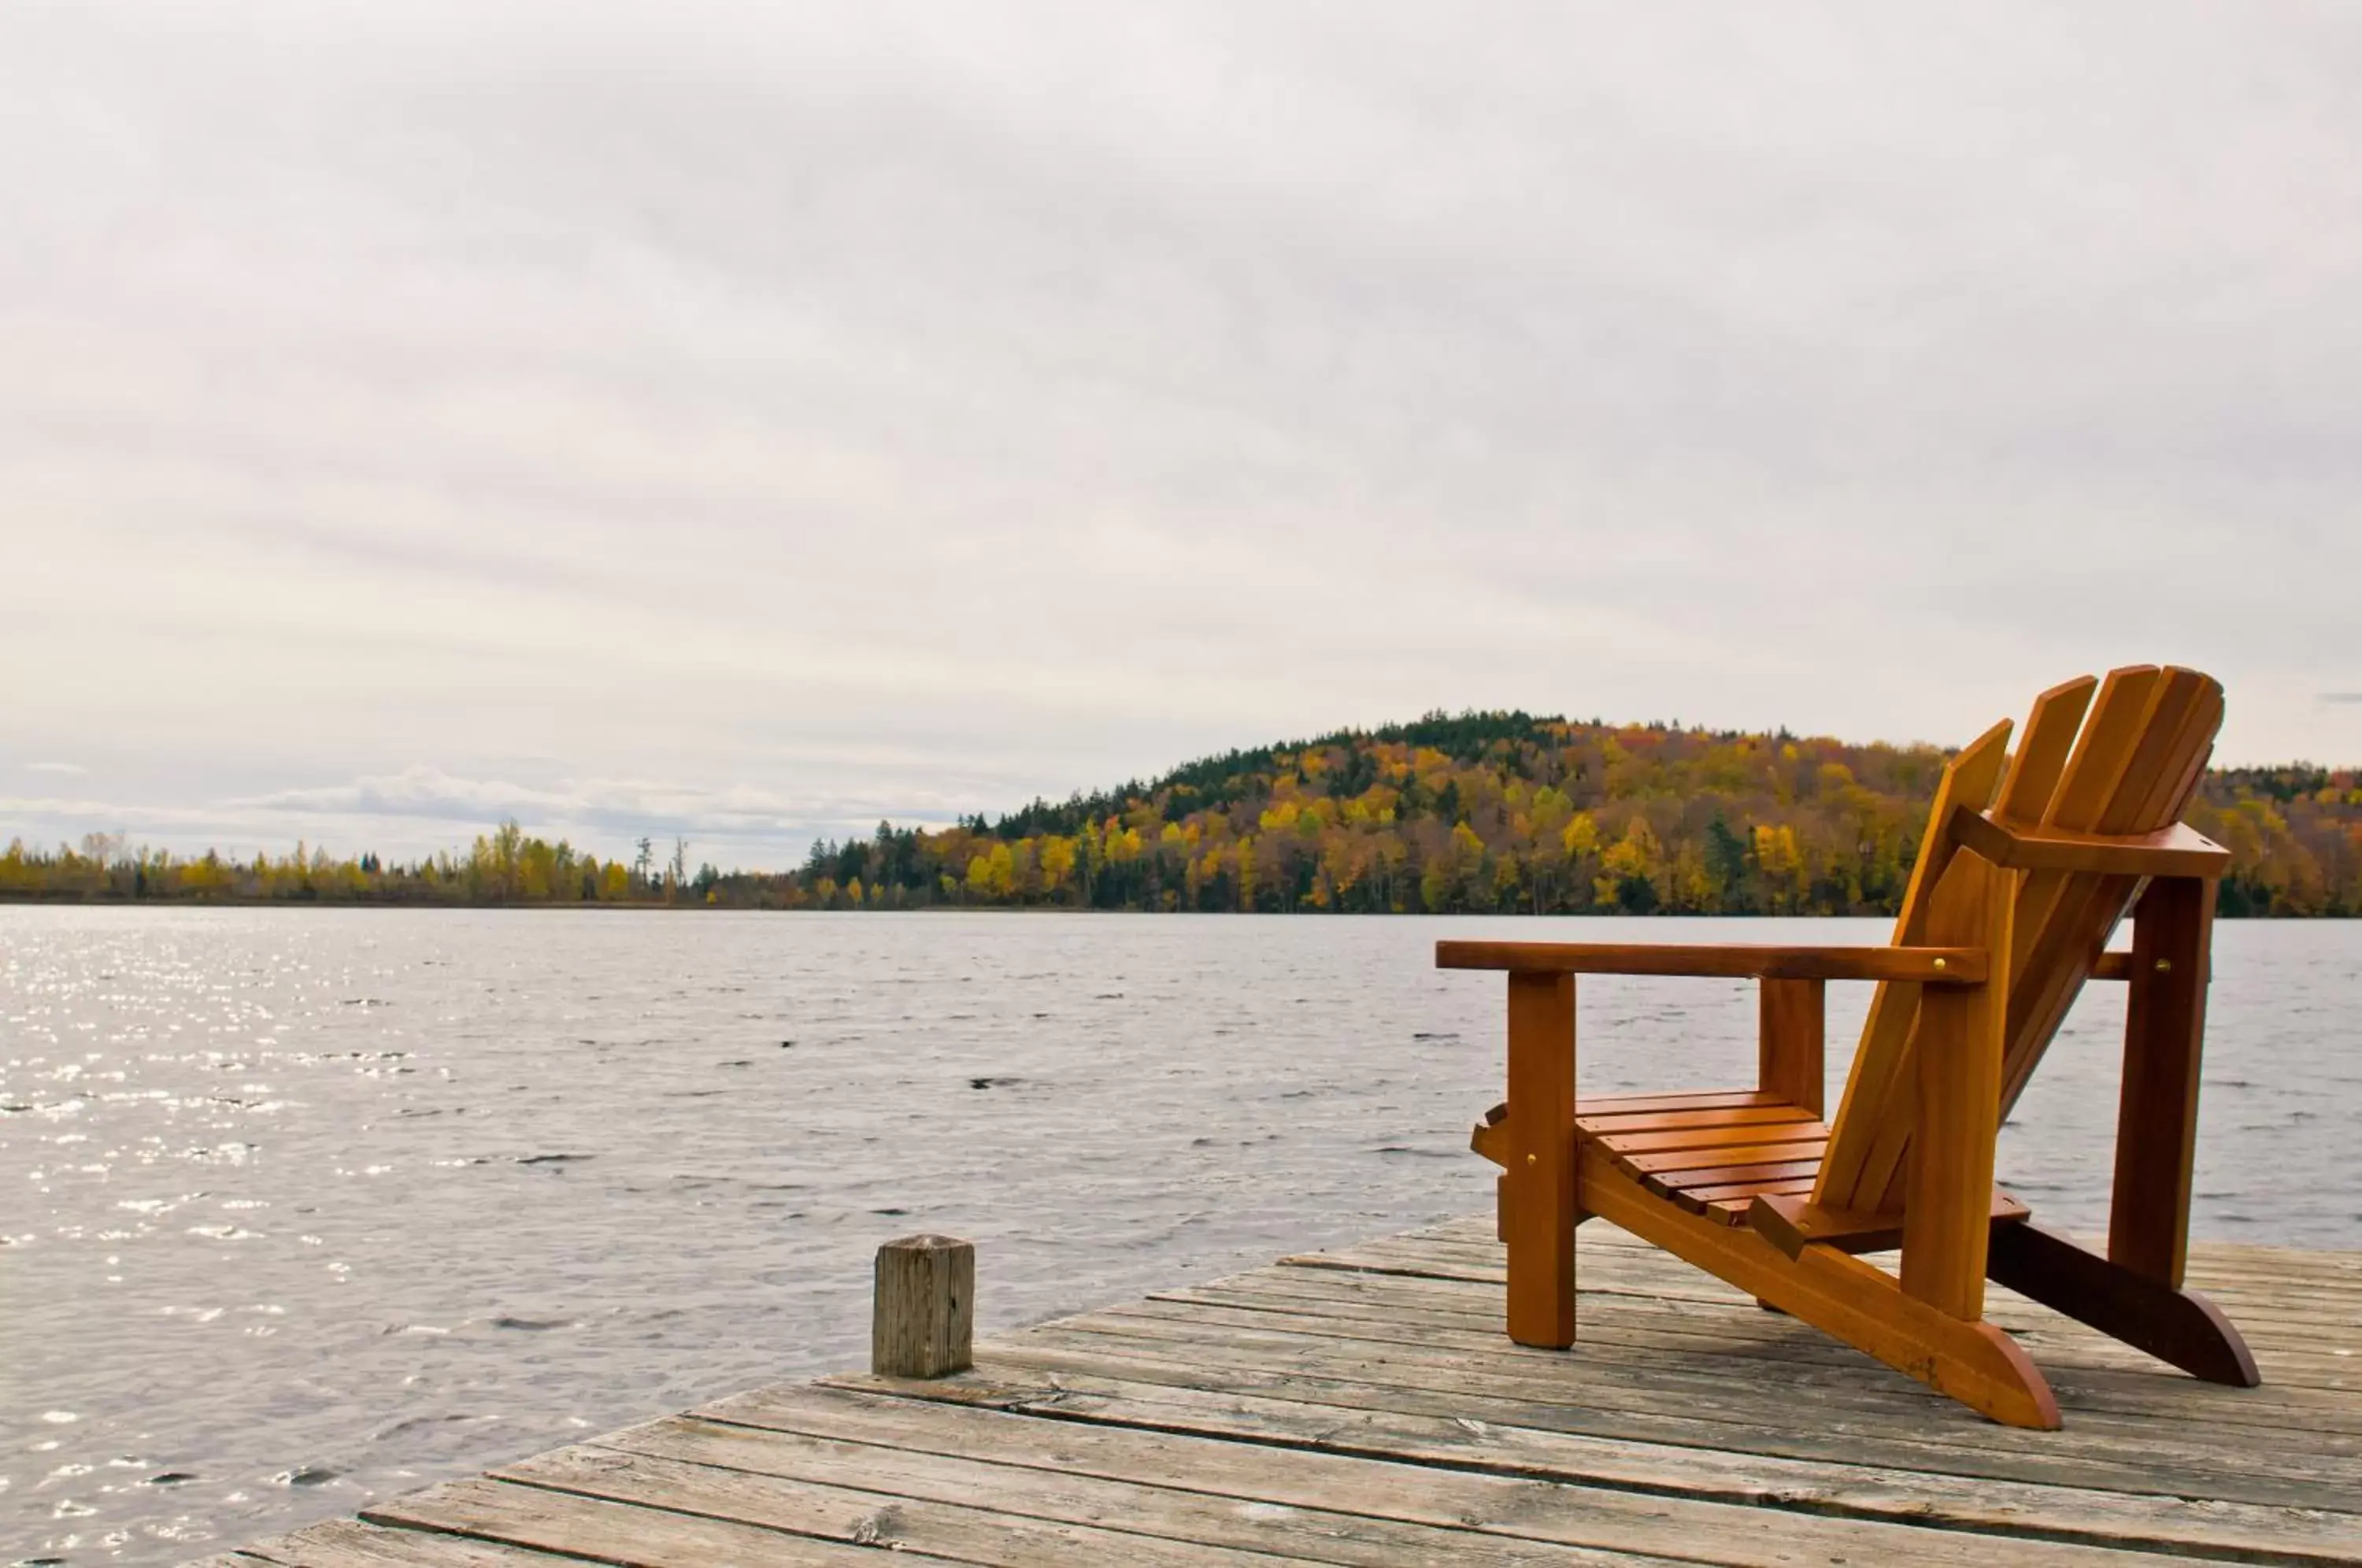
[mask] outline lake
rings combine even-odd
[[[1469,1124],[1500,1095],[1502,978],[1432,968],[1438,936],[1577,940],[1882,942],[1886,922],[963,914],[805,915],[624,912],[0,908],[0,1560],[171,1562],[753,1384],[866,1362],[870,1253],[888,1236],[934,1229],[977,1242],[979,1329],[1001,1328],[1490,1205],[1493,1168],[1465,1150]],[[2362,922],[2255,923],[2219,927],[2193,1229],[2208,1238],[2362,1248],[2362,1185],[2351,1131],[2362,1113]],[[2098,986],[2083,999],[2003,1137],[2002,1178],[2054,1225],[2091,1234],[2104,1226],[2124,988]],[[1754,991],[1746,982],[1585,978],[1578,1019],[1584,1090],[1743,1086],[1753,1075]],[[1869,988],[1829,988],[1833,1106]]]

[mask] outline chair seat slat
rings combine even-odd
[[[1798,1106],[1777,1102],[1749,1107],[1690,1109],[1643,1111],[1586,1112],[1577,1110],[1577,1128],[1598,1136],[1694,1128],[1729,1127],[1810,1119]]]
[[[1643,1179],[1647,1187],[1664,1195],[1710,1187],[1731,1185],[1748,1181],[1783,1180],[1799,1177],[1810,1178],[1816,1175],[1820,1162],[1811,1157],[1790,1160],[1704,1166],[1692,1169],[1649,1173]]]
[[[1645,1111],[1735,1108],[1782,1103],[1776,1095],[1761,1090],[1734,1090],[1639,1094],[1580,1098],[1575,1108],[1578,1119],[1597,1115],[1616,1115]]]
[[[1610,1133],[1595,1139],[1612,1154],[1631,1154],[1746,1145],[1772,1142],[1803,1142],[1827,1139],[1827,1125],[1799,1114],[1792,1120],[1732,1127],[1684,1128],[1631,1133]]]
[[[1828,1143],[1824,1137],[1790,1142],[1768,1142],[1760,1144],[1623,1154],[1606,1150],[1617,1165],[1641,1176],[1709,1167],[1717,1165],[1741,1165],[1811,1161],[1817,1163],[1825,1154]]]

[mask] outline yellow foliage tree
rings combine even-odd
[[[1054,894],[1063,888],[1073,872],[1076,858],[1076,840],[1057,835],[1044,835],[1037,856],[1043,891]]]

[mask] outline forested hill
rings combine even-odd
[[[817,845],[796,882],[801,897],[828,905],[922,903],[1076,905],[1107,909],[1577,913],[1892,913],[1900,901],[1947,754],[1935,748],[1848,744],[1827,738],[1578,723],[1511,712],[1450,715],[1203,758],[1151,781],[935,831],[881,829],[866,840]],[[2237,868],[2222,893],[2224,913],[2362,914],[2362,775],[2299,767],[2212,773],[2189,820],[2235,851]]]
[[[0,898],[252,900],[427,903],[646,903],[746,908],[903,909],[946,905],[1292,912],[1892,913],[1900,900],[1946,755],[1936,749],[1480,712],[1240,751],[1187,764],[1151,781],[939,828],[879,827],[865,839],[818,845],[797,871],[731,872],[657,864],[645,841],[634,863],[601,860],[505,823],[466,853],[403,865],[304,852],[248,863],[126,849],[118,840],[49,854],[13,845],[0,857]],[[2220,905],[2225,914],[2362,914],[2362,774],[2293,767],[2211,773],[2189,820],[2236,856]]]

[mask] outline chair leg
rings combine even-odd
[[[2170,1288],[2180,1285],[2186,1254],[2214,883],[2188,878],[2153,880],[2136,908],[2107,1254],[2111,1261]]]
[[[1995,1227],[1988,1260],[1990,1278],[2205,1381],[2252,1388],[2261,1381],[2254,1358],[2239,1332],[2212,1302],[2195,1292],[2163,1283],[2026,1222]]]
[[[1993,1171],[2002,1079],[2016,878],[1968,849],[1957,851],[1929,898],[1928,940],[1981,946],[1991,956],[1992,971],[1985,984],[1971,987],[1927,988],[1921,1000],[1915,1064],[1917,1113],[1907,1158],[1907,1190],[1899,1274],[1904,1293],[1963,1321],[1981,1320],[1992,1215]]]
[[[1825,980],[1765,978],[1759,985],[1759,1088],[1819,1118],[1825,1110]]]
[[[1508,1165],[1500,1183],[1500,1232],[1507,1249],[1507,1331],[1517,1343],[1563,1349],[1575,1341],[1575,1228],[1577,1221],[1574,1121],[1575,1089],[1574,977],[1571,975],[1512,973],[1508,980]]]

